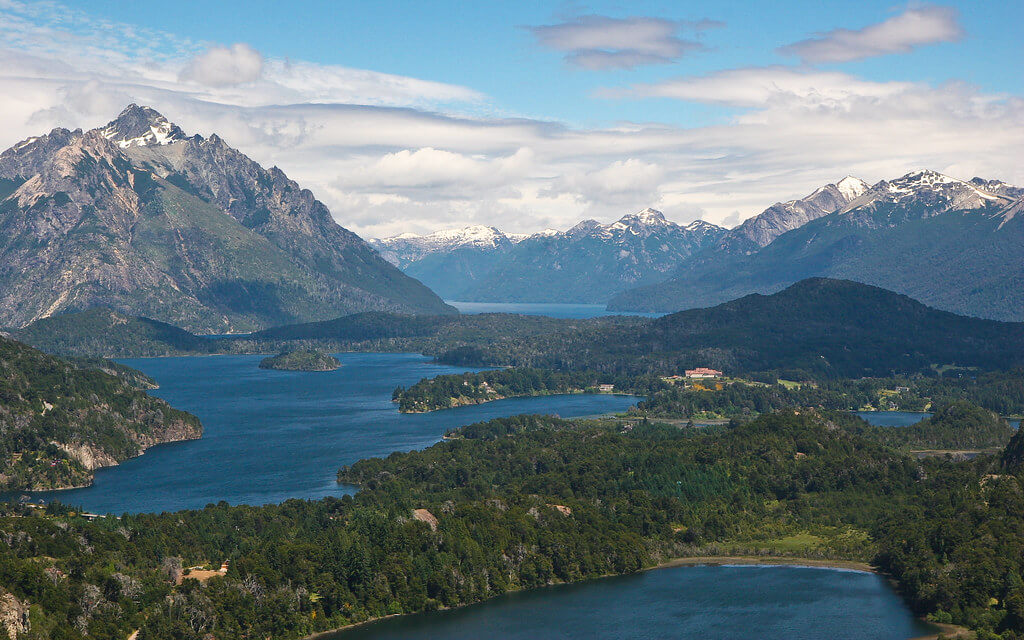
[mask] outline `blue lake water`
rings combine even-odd
[[[881,426],[901,427],[913,425],[922,420],[931,416],[933,414],[926,412],[879,411],[856,412],[856,414],[872,425]],[[1020,419],[1008,419],[1010,426],[1014,428],[1019,428]]]
[[[509,313],[529,315],[539,315],[557,318],[588,318],[612,315],[621,315],[651,317],[659,317],[666,314],[662,313],[634,312],[611,312],[605,309],[605,305],[591,304],[530,303],[496,303],[455,301],[447,300],[446,303],[457,308],[462,313],[468,314],[491,313]]]
[[[55,499],[99,513],[156,512],[203,507],[222,500],[232,504],[267,504],[294,498],[314,499],[351,492],[352,488],[336,484],[336,469],[364,458],[427,447],[438,441],[447,429],[493,418],[526,413],[550,413],[568,417],[623,411],[638,401],[636,397],[611,395],[574,395],[511,399],[423,414],[400,414],[390,399],[396,385],[408,386],[426,377],[471,370],[436,364],[420,354],[337,354],[343,368],[332,372],[295,372],[258,369],[261,355],[127,359],[120,361],[145,372],[161,385],[150,393],[200,417],[206,431],[201,439],[152,447],[144,455],[110,468],[97,470],[94,485],[81,489],[31,494],[33,498]]]
[[[460,609],[392,618],[332,634],[330,640],[480,640],[652,640],[675,639],[744,640],[755,638],[770,640],[903,640],[935,632],[913,617],[886,581],[878,575],[862,572],[803,567],[757,566],[708,566],[665,569],[632,575],[512,594]]]
[[[931,416],[931,413],[921,412],[879,411],[863,411],[855,413],[860,417],[870,424],[877,426],[883,426],[900,427],[913,425],[922,420]]]

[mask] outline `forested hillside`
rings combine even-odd
[[[199,437],[203,431],[198,419],[146,394],[122,379],[95,368],[103,363],[78,365],[50,356],[17,342],[0,338],[0,439],[0,489],[52,489],[87,485],[91,482],[93,470],[140,454],[148,447],[158,443]],[[123,371],[114,370],[114,374],[125,375]]]
[[[53,505],[45,515],[14,506],[0,522],[8,543],[0,549],[0,580],[22,606],[32,609],[32,637],[120,637],[139,629],[139,640],[259,637],[294,638],[379,616],[473,603],[507,591],[635,571],[675,556],[758,554],[876,561],[896,578],[919,614],[1011,635],[1024,631],[1018,608],[1024,542],[1019,455],[962,463],[910,457],[877,441],[858,419],[838,414],[788,411],[714,431],[615,422],[564,421],[549,417],[520,416],[464,427],[429,449],[363,461],[339,471],[339,480],[362,487],[355,496],[261,507],[213,505],[201,511],[84,521]],[[189,573],[188,567],[217,565],[230,560],[227,572]],[[1022,449],[1017,436],[1009,451]]]

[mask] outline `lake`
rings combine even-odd
[[[604,305],[594,304],[527,303],[494,303],[457,301],[445,300],[446,303],[457,308],[460,313],[469,314],[492,313],[508,313],[528,315],[538,315],[556,318],[570,318],[575,319],[614,315],[653,317],[659,317],[666,314],[662,313],[634,312],[609,312]]]
[[[362,459],[434,445],[448,429],[493,418],[526,413],[551,413],[569,417],[624,411],[640,398],[620,395],[572,395],[506,399],[490,403],[422,414],[400,414],[390,397],[396,385],[409,386],[423,378],[472,370],[437,364],[418,354],[337,353],[343,367],[333,372],[295,372],[258,369],[260,355],[126,359],[120,361],[145,372],[162,386],[150,393],[200,417],[205,429],[203,439],[155,446],[141,456],[114,467],[97,470],[93,486],[73,490],[30,494],[33,498],[56,499],[97,513],[152,512],[199,508],[223,500],[233,504],[275,504],[290,498],[314,499],[341,495],[354,489],[336,484],[336,469]]]
[[[329,640],[478,640],[653,640],[698,638],[720,640],[817,640],[821,639],[898,640],[922,636],[934,630],[914,618],[884,578],[867,572],[804,567],[768,566],[699,566],[662,569],[638,574],[511,594],[459,609],[392,618],[328,635]]]
[[[877,426],[904,427],[912,425],[932,415],[931,413],[925,412],[881,411],[863,411],[855,413],[870,424]],[[1007,419],[1011,427],[1019,429],[1020,419]]]

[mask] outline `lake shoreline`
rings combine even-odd
[[[642,568],[635,573],[640,573],[675,568],[707,566],[757,566],[818,568],[827,570],[854,571],[879,575],[887,578],[892,583],[891,578],[866,562],[848,560],[777,556],[741,556],[692,556],[672,558],[651,566]],[[936,633],[907,639],[908,640],[939,640],[939,638],[973,638],[973,632],[958,625],[935,623],[922,618],[917,619],[934,628]],[[304,637],[303,640],[323,640],[374,623],[393,618],[420,614],[424,612],[410,612],[376,617],[334,629],[323,631]],[[631,574],[609,574],[604,576],[573,583],[555,583],[546,587],[552,587],[601,580],[606,578],[619,577]],[[442,607],[437,611],[451,611],[483,603],[500,596],[493,596],[483,601],[458,605],[454,607]],[[528,591],[530,589],[518,589],[502,595]]]

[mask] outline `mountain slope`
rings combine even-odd
[[[1006,320],[1024,320],[1024,290],[1018,285],[1024,277],[1024,262],[1020,258],[1020,248],[1024,243],[1024,219],[1014,214],[1024,190],[993,181],[964,182],[928,171],[911,173],[897,180],[880,182],[841,209],[779,236],[772,243],[748,255],[705,254],[683,266],[670,281],[622,293],[609,303],[610,310],[669,310],[711,305],[754,292],[771,293],[807,277],[821,276],[850,279],[899,291],[936,307],[964,314]]]
[[[707,366],[734,373],[780,369],[799,369],[795,376],[832,377],[884,376],[930,370],[932,366],[951,365],[989,369],[1011,369],[1024,366],[1024,324],[972,318],[930,308],[906,296],[883,289],[845,280],[815,278],[802,281],[772,295],[753,294],[710,308],[683,311],[629,327],[611,325],[584,332],[552,334],[535,338],[529,346],[515,351],[519,365],[564,369],[591,369],[614,373],[624,372],[681,373],[683,369]],[[492,340],[475,345],[477,360],[488,364],[506,364],[502,355],[513,350],[511,344]],[[455,348],[450,356],[441,356],[440,361],[461,362],[462,352]]]
[[[603,303],[614,293],[640,284],[662,280],[683,260],[719,239],[726,230],[700,220],[684,227],[670,222],[659,212],[648,209],[608,224],[587,219],[565,232],[545,232],[521,238],[508,236],[492,228],[482,227],[417,237],[404,236],[378,241],[377,246],[409,274],[423,281],[446,298],[490,302],[542,302]]]
[[[215,136],[189,138],[153,110],[132,105],[106,127],[87,132],[60,130],[20,143],[0,155],[0,176],[13,188],[0,205],[0,324],[20,325],[64,311],[100,306],[158,319],[198,331],[228,332],[368,310],[384,310],[443,313],[450,311],[432,292],[388,264],[357,236],[335,224],[326,208],[277,169],[265,170]]]
[[[112,465],[139,454],[156,443],[198,438],[203,428],[194,416],[174,409],[161,400],[149,396],[116,377],[96,370],[86,370],[17,342],[0,337],[0,431],[5,435],[0,440],[0,489],[53,489],[90,484],[94,468]]]
[[[734,229],[725,234],[718,246],[721,250],[734,254],[749,253],[769,244],[776,238],[813,220],[841,209],[868,190],[868,185],[858,178],[847,176],[836,183],[823,186],[804,198],[774,204],[762,213],[747,220]]]

